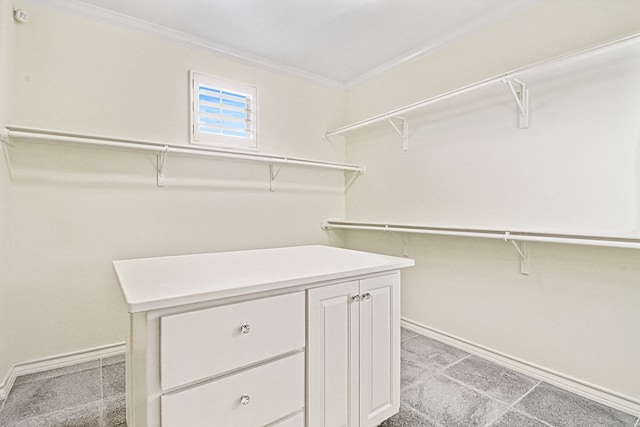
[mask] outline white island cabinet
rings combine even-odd
[[[400,269],[414,265],[414,260],[324,246],[304,246],[256,250],[113,261],[130,314],[126,361],[127,381],[127,422],[130,427],[194,427],[198,426],[245,427],[347,427],[374,426],[398,411],[399,399]]]

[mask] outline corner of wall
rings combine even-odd
[[[9,309],[5,306],[10,299],[7,294],[11,278],[11,254],[10,250],[11,238],[11,185],[8,164],[5,158],[6,154],[4,148],[0,153],[0,326],[0,385],[0,399],[2,399],[7,385],[5,380],[12,366],[10,344],[12,340],[9,335],[11,328],[7,327],[10,318]],[[0,0],[0,56],[0,106],[0,126],[4,125],[10,119],[11,99],[11,86],[13,57],[14,35],[13,6],[12,2],[8,0]]]

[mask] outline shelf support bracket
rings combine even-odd
[[[1,141],[8,146],[12,148],[14,148],[14,146],[10,143],[9,136],[9,130],[5,127],[1,128],[3,129],[2,133],[0,136],[0,141]]]
[[[521,81],[514,78],[505,78],[503,81],[507,84],[516,102],[519,111],[518,120],[518,128],[525,129],[529,127],[529,90],[524,82]],[[517,89],[512,82],[514,82],[518,85]]]
[[[408,258],[409,256],[409,237],[407,233],[402,233],[402,237],[403,243],[402,253],[403,257]]]
[[[409,147],[409,137],[408,122],[405,118],[401,117],[386,117],[387,120],[395,130],[401,137],[403,142],[402,145],[402,151],[408,151]],[[395,119],[399,120],[401,121],[402,131],[398,126],[393,120]]]
[[[275,192],[275,182],[282,168],[281,166],[276,167],[273,163],[269,165],[270,175],[270,186],[269,191],[271,192]]]
[[[9,133],[8,129],[3,127],[2,133],[0,136],[0,140],[2,144],[5,160],[10,180],[13,180],[13,171],[9,152],[9,148],[16,148],[9,142]]]
[[[515,241],[510,239],[510,232],[506,231],[504,239],[507,242],[511,242],[518,253],[520,257],[520,266],[521,274],[525,275],[529,275],[530,269],[530,256],[527,243],[526,241],[522,241],[518,243]]]
[[[350,172],[350,176],[347,181],[345,185],[345,191],[347,190],[355,183],[356,179],[364,173],[364,169],[361,169],[361,170]]]
[[[164,187],[165,183],[165,178],[164,171],[167,155],[170,148],[165,144],[164,151],[157,154],[157,187]]]

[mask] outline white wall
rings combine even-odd
[[[9,292],[15,350],[6,358],[13,363],[125,341],[127,310],[110,263],[115,259],[315,243],[338,244],[342,241],[320,230],[321,219],[344,213],[344,176],[339,172],[285,167],[279,174],[276,192],[269,192],[268,166],[168,156],[165,188],[156,187],[154,155],[82,147],[19,143],[13,151],[13,280]],[[326,143],[321,137],[327,129],[338,124],[344,116],[344,92],[232,62],[151,36],[110,27],[79,17],[19,2],[32,15],[29,23],[16,28],[13,125],[176,143],[188,143],[188,74],[190,69],[257,85],[261,152],[339,162],[344,160],[344,145]]]
[[[516,129],[516,106],[506,86],[497,85],[406,115],[410,123],[410,150],[403,154],[399,136],[386,124],[375,125],[347,135],[347,161],[365,164],[368,172],[347,191],[347,219],[424,225],[640,237],[640,146],[640,102],[634,94],[640,93],[639,46],[622,55],[615,55],[599,65],[576,63],[563,68],[560,76],[548,74],[523,77],[531,89],[531,127],[526,130]],[[520,275],[518,255],[512,246],[501,241],[411,236],[408,255],[416,259],[416,267],[403,273],[402,315],[409,320],[613,392],[640,404],[640,375],[634,367],[640,357],[640,343],[634,326],[640,323],[640,253],[627,250],[530,243],[532,270],[529,276]],[[640,31],[640,3],[625,1],[542,1],[536,6],[493,27],[454,42],[417,61],[371,80],[348,93],[349,121],[355,121],[560,54]],[[347,246],[400,255],[402,239],[394,234],[347,232]]]
[[[9,360],[6,355],[10,352],[10,345],[9,332],[11,328],[11,317],[7,314],[10,306],[9,294],[10,270],[11,266],[10,257],[11,227],[10,223],[11,201],[11,192],[9,173],[4,155],[4,150],[0,150],[0,326],[0,376],[0,385],[4,378],[4,375],[10,367]],[[11,2],[6,0],[0,0],[0,124],[4,123],[9,119],[10,107],[11,70],[13,46],[13,23]]]
[[[4,264],[0,276],[3,323],[1,338],[0,379],[15,363],[125,340],[126,309],[111,268],[112,259],[308,243],[342,243],[342,233],[325,234],[319,227],[321,219],[341,217],[345,211],[342,175],[310,170],[282,170],[276,193],[269,193],[265,166],[169,157],[166,188],[155,187],[154,156],[96,149],[24,143],[11,151],[15,177],[10,189],[0,161],[0,241],[5,254],[11,251],[12,271]],[[17,26],[13,108],[8,114],[13,124],[122,137],[186,143],[188,135],[187,75],[190,69],[256,84],[259,88],[261,151],[341,162],[344,147],[319,140],[326,129],[378,113],[551,56],[639,30],[640,5],[636,1],[568,0],[544,2],[509,20],[433,52],[430,56],[368,81],[346,95],[336,91],[224,60],[206,53],[21,2],[15,4],[31,12],[30,23]],[[569,90],[574,106],[585,88],[568,81],[554,80],[532,89],[532,129],[516,130],[513,105],[503,87],[485,98],[480,92],[462,107],[455,102],[412,119],[411,152],[402,154],[397,137],[382,125],[349,136],[347,160],[366,164],[368,170],[347,193],[347,218],[462,226],[505,226],[623,234],[638,233],[637,192],[637,128],[614,129],[616,137],[603,143],[592,135],[611,129],[590,118],[577,118],[588,127],[586,145],[573,138],[548,137],[549,129],[565,129],[554,114],[576,115],[556,104],[555,92]],[[418,265],[403,274],[403,317],[640,400],[640,382],[631,369],[640,357],[640,347],[633,326],[639,324],[638,255],[633,251],[532,244],[532,275],[520,276],[516,251],[501,242],[465,239],[411,237],[410,250]],[[401,244],[398,236],[347,232],[346,239],[351,247],[398,254]],[[629,97],[610,107],[635,114],[638,105]],[[296,120],[283,118],[282,110],[295,104]],[[598,157],[604,159],[597,175],[588,173]],[[587,95],[593,99],[608,87],[596,86]],[[578,72],[579,79],[600,81],[599,77]],[[12,247],[6,246],[8,231],[13,231]],[[569,205],[561,203],[577,189]],[[616,209],[599,208],[607,202]],[[11,200],[11,219],[6,213]]]

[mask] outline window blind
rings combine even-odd
[[[206,143],[235,148],[257,148],[255,120],[256,91],[254,87],[199,74],[193,72],[192,87],[193,108],[192,121],[193,137],[191,142],[200,143]]]

